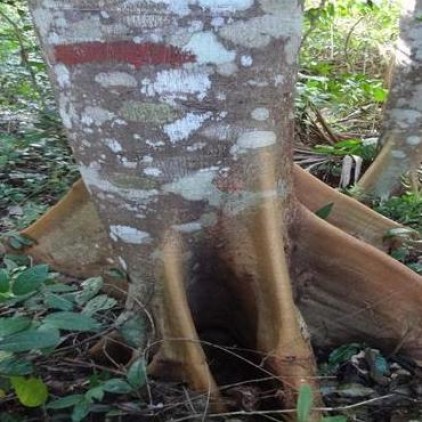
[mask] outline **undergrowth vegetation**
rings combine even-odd
[[[203,420],[204,397],[194,398],[180,385],[157,386],[146,378],[143,356],[133,360],[125,366],[118,362],[97,363],[91,356],[92,348],[106,332],[117,330],[126,344],[136,348],[136,341],[143,335],[141,322],[121,318],[121,304],[101,292],[103,281],[97,277],[81,282],[52,273],[46,265],[34,265],[26,256],[4,255],[0,269],[0,422],[42,421],[123,420],[171,420]],[[298,162],[332,185],[346,188],[352,186],[376,156],[382,109],[388,95],[392,46],[397,36],[399,8],[396,1],[342,0],[321,1],[309,0],[307,4],[296,103],[297,131],[296,157]],[[79,176],[71,157],[55,106],[47,75],[24,1],[6,0],[0,4],[0,233],[9,236],[16,250],[28,240],[18,235],[18,231],[32,223],[64,194]],[[399,379],[407,380],[417,372],[410,364],[389,361],[367,345],[348,345],[324,356],[320,379],[326,379],[323,395],[333,409],[340,404],[342,415],[327,417],[325,421],[342,422],[357,415],[352,403],[372,397],[381,397],[378,410],[382,416],[383,392],[396,388]],[[373,205],[377,211],[417,231],[422,232],[422,192],[409,188],[404,194]],[[392,253],[397,258],[422,274],[420,241],[410,230],[385,235],[406,238]],[[300,393],[296,413],[299,421],[306,422],[312,405],[312,392],[305,388]],[[253,413],[242,411],[218,420],[249,420]],[[358,420],[372,420],[373,406]],[[267,420],[279,420],[277,413],[269,412]],[[356,381],[364,377],[368,386],[363,387]],[[382,379],[382,388],[376,387]]]

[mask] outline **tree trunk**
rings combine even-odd
[[[198,337],[218,343],[216,337],[235,338],[240,346],[253,348],[263,355],[264,366],[284,383],[286,406],[294,406],[297,389],[304,382],[313,383],[313,358],[293,301],[285,254],[289,257],[289,241],[285,224],[294,214],[291,177],[291,146],[293,135],[292,95],[300,40],[301,5],[299,1],[247,0],[146,1],[136,0],[31,0],[32,12],[56,89],[59,109],[84,180],[110,238],[118,261],[130,276],[127,310],[144,315],[146,308],[155,318],[147,341],[162,344],[150,367],[158,374],[168,373],[185,380],[195,389],[213,393],[217,407],[222,407]],[[220,250],[226,250],[225,261],[219,258]]]
[[[384,200],[400,189],[403,174],[415,172],[420,167],[422,159],[422,102],[420,101],[422,93],[422,67],[421,63],[422,53],[422,23],[420,19],[422,12],[422,0],[404,2],[399,41],[397,42],[395,73],[384,117],[384,129],[381,139],[382,148],[378,156],[361,179],[358,184],[364,194],[369,194]]]

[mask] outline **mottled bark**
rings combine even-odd
[[[385,112],[383,133],[380,140],[382,149],[374,162],[360,180],[358,184],[364,194],[369,194],[384,199],[389,197],[400,188],[403,174],[417,170],[420,166],[422,159],[422,104],[421,100],[422,92],[422,0],[412,0],[404,2],[400,30],[400,35],[396,50],[396,60],[393,80],[388,101]]]
[[[242,331],[245,317],[222,318],[223,312],[234,313],[248,307],[241,301],[224,312],[217,291],[231,289],[223,282],[229,272],[241,268],[243,277],[256,279],[254,296],[248,302],[258,301],[266,289],[281,289],[269,307],[286,322],[278,328],[264,311],[265,302],[254,303],[258,309],[251,324],[265,331],[248,333],[248,342],[260,352],[272,355],[270,367],[279,378],[287,377],[286,389],[294,391],[311,373],[313,362],[301,333],[287,275],[283,244],[286,233],[282,222],[291,214],[291,142],[293,134],[292,96],[300,34],[301,7],[298,1],[284,0],[95,0],[31,0],[32,12],[56,88],[59,109],[83,177],[110,238],[118,261],[130,276],[128,309],[143,313],[140,303],[154,313],[157,337],[165,343],[156,359],[155,367],[173,362],[195,388],[214,388],[200,349],[190,346],[198,341],[196,330],[206,334],[207,327],[230,330],[236,326]],[[232,234],[215,239],[216,228],[238,218],[246,232],[251,225],[257,228],[249,237],[256,259],[245,269],[242,261],[224,274],[213,265],[221,248],[227,248],[233,253],[243,247],[244,238]],[[281,366],[277,364],[281,333],[286,335],[285,344],[290,344],[289,355],[300,359]],[[263,157],[271,158],[276,165],[271,167],[271,181],[262,181]],[[195,330],[181,286],[183,280],[196,324]],[[271,270],[259,264],[260,256],[270,252]],[[187,368],[190,358],[195,361],[195,369]],[[286,404],[295,405],[293,393]],[[290,335],[295,337],[294,345],[287,342]],[[186,337],[182,343],[175,335]],[[266,341],[260,339],[268,331]]]

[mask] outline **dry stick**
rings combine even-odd
[[[345,53],[346,61],[349,67],[349,71],[350,71],[352,66],[350,61],[349,52],[349,45],[352,34],[354,30],[358,25],[361,21],[365,19],[365,16],[363,16],[359,18],[351,28],[346,38],[345,45]]]
[[[318,109],[314,104],[312,104],[312,108],[316,116],[317,120],[322,126],[328,135],[329,139],[328,140],[331,145],[335,145],[338,141],[337,137],[335,135],[331,129]]]

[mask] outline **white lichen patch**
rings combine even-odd
[[[211,112],[201,114],[189,113],[184,117],[169,124],[163,126],[163,130],[169,138],[171,143],[174,144],[180,141],[189,139],[190,135],[201,128],[204,122],[212,116]]]
[[[131,75],[127,73],[123,72],[114,71],[112,72],[104,72],[98,73],[95,77],[95,81],[103,87],[105,88],[120,87],[124,87],[133,88],[137,87],[137,82],[135,78]]]
[[[194,152],[202,149],[208,145],[204,142],[197,142],[193,144],[186,147],[186,150],[189,152]]]
[[[416,110],[410,109],[400,108],[396,108],[390,111],[391,119],[395,119],[397,125],[401,128],[407,128],[413,125],[419,121],[422,117],[422,113]]]
[[[120,240],[125,243],[132,244],[137,244],[137,245],[149,243],[151,242],[152,238],[150,234],[146,232],[137,229],[133,227],[121,225],[110,225],[110,235],[116,237]]]
[[[162,173],[162,171],[158,168],[150,167],[143,169],[143,173],[148,176],[157,177],[159,177]]]
[[[252,66],[253,62],[253,60],[251,56],[249,55],[242,55],[241,58],[241,65],[244,67],[248,67]]]
[[[169,11],[180,16],[185,16],[189,14],[190,10],[189,6],[197,6],[201,7],[205,10],[209,10],[212,14],[219,13],[233,13],[231,12],[246,10],[253,5],[253,0],[144,0],[144,3],[165,5]],[[126,0],[125,5],[129,2],[132,4],[135,3],[139,4],[139,0]]]
[[[229,63],[224,63],[217,66],[217,73],[223,76],[227,77],[231,76],[237,72],[238,70],[236,63],[232,62],[227,62]]]
[[[182,233],[191,233],[196,232],[202,229],[202,223],[199,221],[195,221],[191,222],[177,225],[173,225],[172,228]]]
[[[224,39],[232,42],[237,45],[248,48],[264,48],[274,39],[281,39],[296,38],[300,31],[300,26],[301,22],[299,8],[296,13],[288,13],[281,3],[277,2],[272,12],[268,14],[246,20],[237,21],[223,27],[219,31],[219,35]]]
[[[150,146],[154,149],[158,149],[162,146],[165,146],[165,142],[160,140],[156,141],[148,140],[145,141],[146,145]]]
[[[269,119],[270,115],[270,113],[268,109],[263,107],[257,107],[251,112],[251,116],[254,120],[261,121],[265,121]]]
[[[210,123],[205,128],[201,130],[200,135],[212,140],[225,141],[235,139],[242,134],[245,130],[241,126],[237,126],[233,124],[221,123]]]
[[[206,8],[210,10],[214,13],[229,12],[233,12],[246,10],[250,8],[253,4],[254,0],[196,0],[192,1],[191,0],[191,4],[197,4],[203,8]]]
[[[121,144],[115,139],[108,138],[104,139],[104,141],[105,145],[114,153],[119,153],[122,151],[122,147]]]
[[[53,68],[56,75],[57,82],[60,88],[66,89],[66,88],[70,87],[70,75],[69,71],[65,65],[60,63],[60,64],[55,65]]]
[[[202,64],[216,64],[216,65],[234,61],[236,55],[235,51],[228,51],[225,47],[217,38],[215,34],[211,32],[198,32],[193,35],[188,43],[183,48],[184,50],[195,54],[197,63]]]
[[[53,45],[64,44],[72,40],[73,43],[77,43],[98,41],[102,41],[103,37],[102,28],[99,15],[92,15],[84,14],[85,18],[74,22],[63,19],[62,22],[62,26],[58,27],[56,24],[56,32],[49,32],[47,39],[49,43]]]
[[[277,138],[276,134],[271,131],[267,131],[258,130],[246,132],[239,136],[235,145],[231,148],[230,152],[235,155],[245,153],[251,150],[268,147],[276,144]]]
[[[277,189],[254,192],[248,191],[243,191],[236,194],[230,194],[225,197],[223,208],[225,213],[229,215],[235,215],[248,209],[249,208],[255,208],[261,204],[269,199],[285,198],[288,191],[285,185],[279,182]]]
[[[153,200],[159,193],[159,191],[155,189],[146,189],[124,188],[113,184],[104,178],[99,172],[98,165],[92,162],[89,166],[80,165],[79,169],[83,179],[88,188],[94,187],[106,194],[111,194],[122,197],[127,200],[136,202],[138,205],[147,204]]]
[[[398,159],[402,159],[406,158],[406,153],[404,151],[397,149],[391,151],[391,156],[394,158]]]
[[[180,196],[187,200],[194,201],[206,201],[213,205],[217,206],[220,203],[221,193],[212,183],[218,171],[216,170],[205,169],[183,177],[171,183],[165,184],[163,187],[163,191],[167,193],[172,193]]]
[[[93,125],[100,126],[106,122],[113,119],[116,116],[112,112],[101,107],[95,106],[86,106],[81,116],[81,123],[89,126]]]
[[[73,124],[78,124],[79,119],[76,111],[71,100],[68,96],[63,93],[59,93],[59,111],[64,127],[68,129],[72,128]]]
[[[421,144],[422,140],[421,136],[410,136],[406,138],[406,142],[407,144],[412,146],[416,146],[420,144]]]
[[[172,69],[159,72],[156,76],[156,80],[152,81],[148,79],[143,79],[142,84],[141,93],[148,96],[160,95],[163,99],[186,98],[186,95],[194,95],[200,100],[204,99],[207,94],[207,92],[211,87],[211,83],[208,72],[202,69],[186,69]]]

